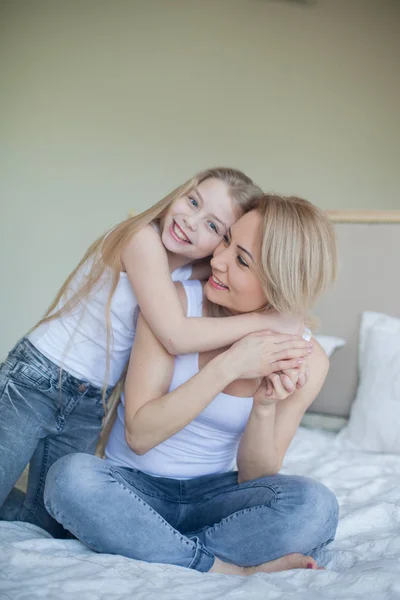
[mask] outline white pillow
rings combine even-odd
[[[378,452],[400,453],[400,319],[373,312],[364,312],[361,323],[359,347],[359,383],[355,400],[352,406],[349,423],[338,436],[338,440],[355,449]]]
[[[342,347],[347,343],[344,339],[332,336],[324,335],[314,335],[315,338],[319,343],[322,347],[326,353],[329,358],[336,349]]]

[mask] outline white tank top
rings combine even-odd
[[[105,379],[107,339],[105,310],[111,283],[111,269],[106,269],[91,295],[80,302],[74,310],[38,327],[27,336],[31,343],[50,360],[77,378],[102,388]],[[111,305],[111,327],[112,333],[108,384],[113,385],[117,382],[129,358],[134,338],[139,310],[137,301],[126,273],[121,272]],[[82,280],[90,269],[92,262],[88,261],[82,267],[71,282],[68,294],[72,294],[79,286]],[[171,275],[172,281],[182,281],[191,277],[192,270],[190,264],[175,270]],[[65,301],[63,298],[55,310],[61,307]],[[162,310],[162,301],[160,297],[160,310]]]
[[[114,425],[105,451],[106,459],[118,465],[137,469],[150,475],[178,479],[186,479],[231,471],[235,468],[236,456],[240,438],[246,425],[253,403],[253,398],[236,397],[221,392],[193,421],[180,431],[145,454],[138,455],[132,451],[125,441],[124,424],[124,399],[119,405],[117,418]],[[173,391],[200,371],[198,365],[199,353],[176,356],[173,376],[169,391]],[[201,317],[203,292],[199,281],[188,281],[183,284],[187,296],[188,304],[187,317]]]

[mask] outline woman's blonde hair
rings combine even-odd
[[[257,203],[256,210],[262,215],[262,238],[260,268],[259,273],[262,286],[269,306],[282,314],[300,314],[306,317],[309,310],[317,299],[335,279],[337,267],[336,242],[333,227],[325,213],[307,200],[297,197],[288,197],[272,194],[265,194]]]
[[[58,318],[74,309],[83,299],[96,292],[96,286],[106,270],[110,272],[110,288],[104,316],[106,324],[107,340],[107,347],[106,370],[104,381],[104,394],[106,389],[109,373],[109,357],[112,337],[110,309],[113,295],[115,291],[119,280],[121,268],[121,255],[133,236],[141,229],[150,223],[161,224],[172,203],[180,197],[187,194],[204,180],[212,178],[225,182],[228,187],[228,192],[238,210],[238,216],[253,207],[255,202],[263,195],[262,190],[254,184],[252,180],[241,171],[232,168],[218,167],[200,172],[177,188],[153,206],[138,215],[125,220],[93,242],[77,266],[66,279],[44,316],[34,327]],[[70,285],[78,271],[86,264],[90,265],[88,271],[82,279],[78,288],[71,292]],[[62,306],[58,306],[63,299]]]

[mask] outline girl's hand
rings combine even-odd
[[[304,360],[312,351],[313,344],[296,335],[276,334],[268,330],[249,334],[234,344],[226,353],[237,379],[247,379],[267,376],[277,372],[293,369],[300,366]]]
[[[299,373],[298,369],[291,369],[282,374],[274,373],[266,378],[263,378],[253,397],[254,403],[259,406],[266,406],[274,404],[285,399],[293,393],[296,389]],[[286,382],[284,386],[282,379]]]

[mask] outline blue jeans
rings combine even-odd
[[[60,378],[60,368],[38,351],[26,338],[16,345],[0,368],[0,520],[21,520],[35,524],[45,529],[55,536],[65,536],[65,531],[46,511],[43,501],[43,490],[48,469],[60,457],[75,452],[94,452],[101,429],[104,412],[102,398],[102,390],[63,371]],[[13,488],[20,475],[30,461],[28,485],[26,495]]]
[[[306,477],[275,475],[237,484],[237,472],[181,480],[153,477],[134,469],[116,466],[109,461],[85,454],[74,454],[61,459],[50,468],[45,487],[45,504],[49,513],[84,543],[97,552],[117,554],[144,561],[173,564],[205,572],[212,567],[215,557],[240,566],[254,566],[293,552],[312,554],[334,538],[338,520],[338,505],[334,494],[323,485]]]

